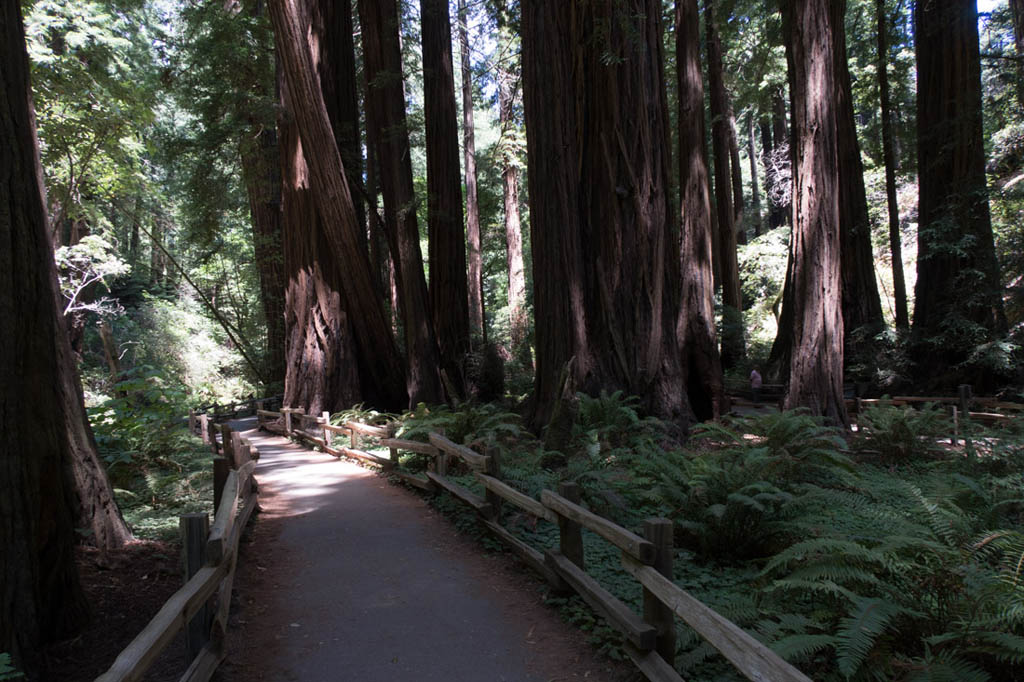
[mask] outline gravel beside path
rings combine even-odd
[[[418,495],[352,463],[301,448],[280,437],[251,431],[244,434],[261,450],[257,471],[262,509],[241,549],[228,653],[220,678],[228,682],[245,680],[399,682],[404,680],[459,682],[585,680],[597,682],[619,682],[633,678],[633,668],[600,658],[583,633],[562,622],[555,611],[542,604],[538,581],[507,555],[485,553],[477,544],[461,536]],[[235,428],[252,428],[252,421],[242,421]]]

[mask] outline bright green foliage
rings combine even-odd
[[[154,120],[159,66],[157,52],[166,40],[159,23],[153,19],[142,1],[118,1],[36,0],[26,18],[26,36],[33,69],[32,78],[41,153],[50,203],[51,224],[61,226],[65,218],[95,223],[103,202],[115,201],[134,193],[145,183],[146,127]]]
[[[109,314],[117,312],[118,303],[107,297],[90,296],[87,303],[83,297],[91,289],[102,288],[109,292],[113,279],[128,274],[130,266],[118,256],[115,247],[98,235],[86,235],[76,245],[59,247],[55,253],[61,294],[63,298],[65,315],[86,310],[100,314]]]

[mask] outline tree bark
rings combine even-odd
[[[69,438],[69,415],[64,414],[75,375],[70,375],[70,348],[59,312],[56,269],[48,225],[29,79],[29,67],[19,3],[4,3],[0,8],[0,138],[4,141],[0,148],[0,323],[5,331],[5,350],[0,355],[0,468],[0,622],[0,650],[11,653],[16,666],[25,667],[38,646],[70,633],[86,621],[87,609],[74,560],[76,498],[72,470],[73,446]]]
[[[681,303],[677,334],[683,354],[683,365],[688,398],[697,419],[706,420],[719,417],[725,406],[723,377],[718,349],[713,304],[712,245],[712,223],[704,112],[704,90],[700,57],[699,17],[697,0],[677,0],[676,5],[676,54],[679,109],[678,116],[678,133],[681,200]]]
[[[857,135],[850,73],[848,66],[845,33],[845,20],[846,0],[831,0],[836,98],[837,149],[839,166],[840,250],[842,277],[842,303],[847,356],[851,356],[853,351],[870,349],[874,336],[885,326],[875,274],[870,222],[864,180],[864,172]],[[857,341],[860,335],[865,335],[863,342]]]
[[[256,134],[256,144],[242,144],[241,154],[243,173],[250,210],[253,238],[255,262],[260,285],[260,295],[266,321],[266,379],[272,383],[285,382],[285,315],[284,304],[286,284],[282,240],[282,211],[280,159],[277,130],[263,129]]]
[[[429,296],[442,366],[455,390],[464,396],[466,389],[463,368],[465,357],[470,349],[469,303],[466,270],[466,253],[463,217],[457,120],[448,0],[421,0],[421,19],[425,102],[430,280]]]
[[[886,9],[886,0],[876,0],[877,38],[877,57],[876,68],[879,85],[882,136],[889,229],[889,241],[891,254],[895,305],[895,324],[898,330],[907,331],[910,325],[906,287],[903,266],[899,210],[896,181],[896,161],[888,69],[890,58],[888,44],[889,21]]]
[[[732,106],[731,100],[727,100],[728,107],[729,141],[729,151],[733,204],[734,224],[737,235],[737,244],[747,245],[747,237],[744,222],[745,203],[743,189],[742,169],[739,152],[738,134],[736,121]]]
[[[781,0],[789,70],[794,129],[793,172],[794,223],[791,249],[792,263],[791,289],[794,302],[793,341],[788,388],[784,402],[786,409],[802,407],[834,424],[847,425],[848,419],[843,398],[843,332],[840,245],[839,172],[837,118],[837,84],[832,66],[838,27],[834,25],[834,14],[830,10],[831,0]]]
[[[399,16],[396,0],[358,0],[365,62],[369,87],[367,102],[367,122],[373,127],[378,147],[385,212],[393,216],[397,234],[390,238],[399,288],[407,362],[406,382],[410,408],[421,402],[432,404],[443,402],[443,392],[439,370],[439,355],[424,272],[416,214],[399,40]]]
[[[466,227],[468,246],[468,280],[470,327],[474,338],[479,338],[486,342],[486,329],[484,317],[481,235],[480,230],[475,143],[475,131],[472,94],[473,89],[470,59],[470,46],[468,32],[468,15],[466,7],[466,0],[458,0],[458,29],[460,44],[463,117],[463,137],[466,195]]]
[[[691,419],[676,332],[678,321],[678,245],[670,227],[667,105],[664,87],[660,1],[654,0],[548,2],[544,0],[524,0],[522,7],[523,69],[534,264],[537,358],[534,423],[546,423],[559,393],[562,367],[571,367],[570,384],[589,394],[617,390],[639,396],[643,410],[686,427]]]
[[[752,223],[755,238],[760,236],[762,228],[761,217],[761,206],[755,140],[755,131],[754,114],[752,111],[748,118],[748,155],[751,177],[751,202],[753,210]]]
[[[502,170],[508,282],[508,298],[510,339],[513,351],[527,365],[532,364],[528,343],[529,320],[526,305],[526,284],[519,205],[519,171],[513,141],[515,124],[513,110],[518,88],[515,74],[521,70],[510,66],[504,61],[510,59],[512,36],[508,25],[507,8],[503,6],[498,17],[500,39],[504,48],[505,60],[500,60],[496,66],[498,78],[499,114],[501,133]]]
[[[742,314],[742,296],[739,277],[737,254],[737,233],[735,221],[735,206],[732,194],[730,164],[730,109],[723,74],[721,43],[715,26],[714,7],[712,0],[705,0],[704,7],[707,41],[708,78],[712,123],[712,144],[720,255],[723,316],[722,331],[721,363],[726,370],[741,362],[745,354],[744,332]]]
[[[307,165],[308,175],[304,176],[321,219],[319,223],[325,240],[338,265],[345,273],[342,283],[346,312],[351,320],[363,397],[375,405],[393,409],[404,403],[402,385],[405,375],[374,283],[365,243],[363,226],[359,225],[332,127],[326,109],[307,40],[307,32],[300,20],[295,0],[275,0],[269,4],[283,79],[282,94],[301,140],[302,157]]]
[[[346,409],[362,400],[353,330],[346,310],[341,271],[327,240],[310,182],[310,171],[294,112],[289,109],[289,84],[282,69],[279,86],[282,102],[279,122],[281,166],[283,170],[283,251],[287,280],[285,293],[286,351],[284,404],[304,409],[310,414]],[[332,96],[326,99],[335,103],[327,112],[333,111],[332,131],[342,110],[335,95],[340,88],[336,80],[343,73],[334,64],[342,59],[337,53],[344,44],[333,34],[331,17],[323,13],[325,3],[318,0],[299,0],[295,8],[309,36],[308,48],[318,71],[320,91],[332,91]],[[343,136],[335,131],[336,141]]]
[[[981,78],[976,4],[975,0],[935,0],[915,5],[918,82],[918,146],[919,196],[918,273],[915,295],[914,338],[922,352],[918,353],[918,372],[935,384],[953,385],[967,379],[959,365],[964,362],[978,345],[1002,335],[1008,327],[1002,304],[999,266],[995,254],[986,183],[982,120]],[[994,378],[979,370],[968,383],[991,385]]]

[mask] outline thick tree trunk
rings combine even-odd
[[[470,335],[465,238],[464,234],[457,119],[451,41],[452,34],[447,0],[421,0],[421,14],[426,130],[429,254],[430,270],[430,300],[442,367],[457,392],[465,396],[464,359],[470,348]]]
[[[678,321],[678,247],[670,225],[667,108],[664,86],[660,1],[654,0],[552,2],[545,0],[524,0],[522,7],[524,99],[527,127],[536,316],[537,360],[534,420],[543,424],[549,417],[561,388],[559,378],[565,366],[573,368],[569,383],[590,394],[618,390],[640,397],[644,411],[686,426],[691,419],[676,332]]]
[[[260,285],[260,293],[267,331],[265,352],[267,380],[273,383],[283,382],[285,377],[285,327],[284,294],[286,286],[282,240],[281,184],[280,163],[281,157],[276,130],[266,129],[259,131],[255,144],[242,144],[241,155],[243,172],[249,204],[252,227],[255,262]]]
[[[794,226],[791,250],[792,258],[791,293],[794,301],[793,350],[791,357],[788,388],[784,403],[787,409],[802,407],[834,424],[847,425],[848,420],[843,397],[843,323],[841,305],[840,229],[837,114],[837,84],[832,66],[837,33],[843,29],[833,24],[834,15],[830,10],[831,0],[781,0],[792,97],[794,138],[793,165]]]
[[[676,4],[676,50],[679,109],[678,116],[678,133],[681,200],[681,256],[680,267],[682,296],[677,334],[681,345],[688,398],[696,417],[701,420],[717,418],[725,409],[723,377],[717,343],[713,305],[712,248],[712,223],[704,112],[704,90],[700,57],[699,17],[697,0],[678,0]]]
[[[737,235],[730,167],[730,109],[723,74],[721,43],[715,26],[714,7],[712,0],[705,0],[704,6],[707,40],[708,79],[712,122],[712,142],[719,242],[723,315],[721,361],[724,368],[730,368],[741,362],[745,354],[744,329],[742,315],[742,296],[739,277],[737,255]]]
[[[458,28],[460,47],[463,123],[463,139],[466,193],[466,229],[468,245],[468,281],[470,326],[473,337],[486,341],[486,328],[484,320],[482,255],[477,182],[475,143],[475,127],[473,118],[472,81],[466,0],[458,0]]]
[[[375,286],[365,243],[365,228],[358,223],[340,155],[324,102],[307,38],[306,24],[302,22],[294,0],[275,0],[269,4],[283,79],[282,95],[301,141],[302,155],[309,175],[297,175],[297,179],[306,181],[319,214],[323,245],[333,253],[337,267],[346,274],[341,281],[346,313],[350,319],[363,397],[375,405],[393,409],[404,403],[402,366]],[[282,128],[282,149],[286,148]]]
[[[875,274],[870,222],[864,180],[864,172],[857,135],[850,74],[847,59],[845,32],[845,20],[846,0],[831,0],[836,95],[837,139],[839,168],[840,246],[843,312],[847,356],[852,355],[852,351],[871,348],[873,337],[885,326]],[[860,335],[864,337],[862,343],[855,343]]]
[[[965,361],[977,346],[1005,332],[1008,325],[1003,311],[999,266],[995,254],[985,175],[985,156],[982,132],[982,99],[976,0],[935,0],[915,5],[918,82],[918,144],[919,196],[918,271],[913,332],[921,352],[917,354],[919,373],[933,383],[950,386],[967,377],[955,366]],[[978,386],[992,384],[993,378],[980,371],[969,382]]]
[[[760,236],[762,228],[761,219],[761,206],[755,140],[755,130],[754,115],[753,112],[748,116],[748,155],[751,177],[751,202],[753,211],[752,224],[755,238]]]
[[[397,232],[391,240],[400,294],[407,359],[407,386],[409,405],[413,407],[420,402],[441,403],[444,397],[439,370],[439,355],[430,308],[419,240],[405,104],[399,37],[399,14],[396,0],[358,0],[365,62],[369,87],[367,102],[367,122],[373,127],[378,147],[382,191],[386,213],[392,215]]]
[[[289,84],[281,73],[282,81],[279,85],[282,98],[281,116],[279,121],[281,166],[283,170],[283,251],[287,280],[285,293],[286,351],[284,403],[289,406],[303,408],[310,414],[346,409],[362,399],[352,326],[345,308],[341,273],[325,236],[310,183],[310,173],[294,114],[288,107]],[[329,41],[331,24],[321,12],[319,0],[300,0],[296,7],[304,27],[309,31],[309,49],[320,74],[320,89],[339,89],[334,79],[341,74],[332,64],[340,57],[334,52],[342,43]],[[334,106],[333,111],[336,117],[341,108]]]
[[[501,132],[502,168],[506,245],[506,259],[508,278],[508,298],[510,339],[513,352],[528,365],[532,362],[527,342],[529,323],[526,305],[526,284],[519,204],[519,171],[513,143],[514,125],[513,109],[518,88],[515,75],[519,70],[502,61],[497,64],[498,76],[499,116]],[[504,6],[499,16],[499,31],[505,50],[506,59],[510,59],[512,51],[509,47],[512,39]]]
[[[886,7],[886,0],[876,0],[877,38],[877,55],[876,68],[878,76],[881,112],[882,137],[889,227],[889,239],[892,263],[895,313],[895,324],[898,329],[905,331],[909,329],[909,318],[907,294],[903,266],[899,210],[896,180],[896,159],[888,74],[889,57],[888,38],[889,23]]]
[[[40,644],[68,634],[85,622],[87,610],[74,559],[76,499],[72,472],[73,444],[69,442],[68,415],[63,414],[69,399],[70,348],[57,305],[56,272],[48,227],[29,81],[29,67],[19,3],[5,3],[0,6],[0,138],[0,278],[0,323],[5,331],[5,349],[0,355],[0,466],[0,609],[0,651],[12,653],[16,666],[23,667]]]

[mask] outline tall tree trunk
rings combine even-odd
[[[995,254],[987,194],[982,123],[981,78],[976,0],[934,0],[915,5],[918,82],[918,146],[919,194],[918,275],[916,286],[913,333],[920,348],[918,370],[935,384],[949,386],[967,377],[963,368],[957,368],[977,346],[1005,332],[1007,324],[1002,305],[999,265]],[[990,387],[994,379],[982,370],[972,371],[971,384]]]
[[[321,52],[331,56],[327,59],[321,59],[317,65],[326,108],[332,127],[350,188],[362,188],[362,141],[360,131],[359,90],[351,0],[320,1],[314,5],[314,24],[319,26],[328,45],[320,48]],[[366,225],[363,191],[352,191],[354,206],[359,225]],[[361,234],[366,239],[364,230]]]
[[[334,256],[337,267],[346,274],[341,281],[346,314],[351,324],[363,398],[391,410],[404,403],[404,375],[400,359],[375,285],[364,238],[365,230],[358,222],[340,154],[326,109],[307,37],[307,25],[301,21],[295,0],[273,0],[269,5],[282,72],[282,94],[301,142],[302,154],[308,173],[296,177],[306,182],[320,217],[322,241]],[[282,149],[287,149],[282,129]]]
[[[508,297],[510,336],[513,352],[528,365],[532,363],[527,342],[529,323],[526,305],[526,284],[519,205],[519,173],[513,140],[515,124],[513,110],[518,88],[516,75],[520,70],[502,60],[497,63],[499,106],[499,117],[501,132],[502,169],[508,282]],[[508,25],[507,8],[503,6],[499,16],[499,31],[506,60],[511,59],[511,33]]]
[[[891,253],[895,306],[895,323],[897,328],[904,331],[909,329],[909,319],[907,294],[903,266],[899,210],[896,180],[896,159],[888,74],[889,55],[888,40],[889,21],[886,9],[886,0],[876,0],[877,38],[877,54],[876,69],[878,76],[880,98],[882,137],[887,202],[889,223],[889,240]]]
[[[841,305],[840,229],[837,114],[836,107],[838,85],[832,65],[837,33],[843,29],[833,24],[834,15],[830,10],[831,0],[781,0],[789,70],[794,129],[793,172],[794,224],[791,249],[792,259],[791,293],[794,299],[793,350],[790,363],[789,384],[784,404],[787,409],[802,407],[834,424],[847,425],[848,421],[843,395],[843,323]]]
[[[280,133],[280,156],[283,173],[283,248],[287,282],[285,293],[286,350],[284,403],[288,406],[304,408],[309,414],[346,409],[362,399],[352,326],[346,311],[338,263],[327,242],[310,181],[310,172],[295,113],[289,109],[289,82],[280,70],[281,115],[278,125]],[[296,4],[297,15],[309,37],[308,46],[320,76],[318,83],[321,90],[336,92],[339,88],[336,80],[342,73],[334,66],[340,59],[336,53],[342,44],[333,33],[330,18],[322,13],[325,8],[320,0],[300,0]],[[339,116],[340,107],[332,106],[334,116]]]
[[[744,222],[745,203],[743,189],[742,169],[739,152],[738,131],[731,101],[727,100],[728,108],[729,140],[729,151],[733,204],[734,224],[737,234],[737,244],[747,244],[747,237]]]
[[[16,666],[23,667],[39,645],[70,633],[86,621],[87,609],[74,560],[76,498],[72,473],[73,444],[69,442],[68,416],[64,413],[68,400],[70,348],[57,303],[56,271],[48,226],[29,78],[29,67],[19,3],[5,3],[0,8],[0,138],[4,141],[0,148],[0,323],[5,331],[5,349],[0,355],[0,470],[0,608],[0,650],[12,653]]]
[[[559,378],[567,365],[571,370],[570,383],[587,393],[618,390],[640,397],[643,410],[685,426],[692,417],[685,388],[676,328],[678,321],[678,248],[670,223],[667,105],[664,86],[660,1],[656,0],[573,0],[565,2],[526,0],[522,6],[524,99],[527,128],[536,315],[537,359],[534,420],[546,422],[561,388]]]
[[[770,177],[771,185],[770,193],[773,197],[769,220],[769,224],[772,229],[791,223],[791,204],[792,198],[788,196],[791,185],[790,179],[786,177],[779,165],[791,162],[792,155],[790,134],[787,129],[786,110],[786,104],[781,91],[772,92],[772,127],[774,163],[775,168]]]
[[[468,280],[470,325],[473,336],[486,341],[482,284],[483,280],[482,255],[476,168],[475,131],[472,94],[473,90],[468,29],[468,15],[465,0],[458,0],[458,30],[460,43],[463,126],[463,139],[466,193],[466,227],[468,246]]]
[[[755,140],[755,131],[754,114],[752,111],[748,117],[748,155],[751,177],[751,202],[753,210],[752,223],[755,238],[760,236],[762,228],[761,219],[761,208]]]
[[[243,172],[251,216],[255,262],[260,285],[260,296],[264,312],[267,333],[265,351],[267,380],[274,383],[283,382],[285,377],[285,324],[284,295],[286,288],[282,239],[280,152],[276,129],[263,129],[257,134],[255,143],[243,143],[241,153]]]
[[[1016,51],[1016,55],[1019,60],[1017,64],[1018,69],[1017,92],[1020,106],[1024,106],[1024,0],[1009,0],[1009,5],[1014,33],[1014,39]]]
[[[441,365],[457,392],[465,395],[463,361],[470,348],[469,304],[466,271],[466,254],[462,202],[457,118],[453,71],[451,24],[447,0],[421,0],[421,22],[425,100],[430,280],[430,301],[441,359]]]
[[[676,54],[679,109],[678,116],[678,133],[681,200],[681,256],[680,267],[682,296],[677,334],[681,345],[688,398],[696,417],[701,420],[717,418],[724,409],[724,388],[713,310],[712,241],[712,223],[704,112],[704,90],[700,57],[699,17],[697,0],[677,0],[676,5]]]
[[[720,254],[723,318],[721,361],[724,368],[730,368],[741,362],[745,354],[744,330],[742,315],[742,296],[739,277],[737,255],[737,237],[730,171],[730,128],[728,96],[725,87],[723,73],[721,43],[715,26],[714,5],[712,0],[705,0],[704,6],[707,40],[708,79],[712,122],[712,143],[715,179],[714,186],[716,200]]]
[[[874,337],[884,326],[884,322],[874,269],[874,259],[862,161],[857,135],[850,73],[848,68],[845,33],[845,20],[846,0],[831,0],[836,97],[835,108],[837,131],[837,149],[839,166],[840,252],[842,276],[842,304],[847,355],[852,355],[853,351],[870,349]],[[864,343],[856,343],[859,329],[866,337]]]
[[[399,37],[399,14],[396,0],[358,0],[365,62],[369,87],[367,102],[367,121],[374,129],[378,146],[382,193],[386,212],[394,217],[397,232],[391,240],[400,294],[407,359],[407,388],[410,404],[443,402],[443,393],[439,370],[439,354],[432,320],[419,240],[405,104]]]
[[[772,212],[775,211],[773,167],[773,148],[771,118],[763,115],[759,122],[762,145],[762,164],[764,168],[765,178],[764,184],[766,197],[767,213],[765,217],[765,228],[766,232],[778,226],[772,224]]]

